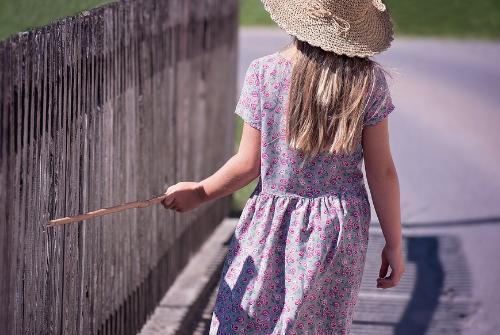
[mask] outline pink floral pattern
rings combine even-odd
[[[285,107],[292,65],[277,52],[254,60],[248,68],[240,98],[235,111],[246,122],[261,131],[262,140],[261,157],[261,174],[257,185],[246,204],[231,240],[228,253],[224,263],[209,334],[349,334],[364,267],[370,218],[370,204],[363,180],[361,144],[353,155],[339,155],[321,154],[306,162],[302,154],[286,146],[283,113]],[[376,67],[376,78],[364,117],[365,126],[375,125],[384,119],[394,109],[383,72]]]

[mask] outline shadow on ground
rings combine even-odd
[[[398,335],[447,334],[460,334],[464,322],[474,311],[475,304],[472,298],[471,279],[459,239],[452,235],[404,236],[404,249],[407,265],[405,276],[397,287],[389,290],[380,290],[375,287],[375,280],[378,274],[380,254],[384,244],[384,237],[378,229],[372,229],[361,290],[352,331],[353,335],[372,334],[377,335],[394,334]],[[200,315],[195,334],[208,334],[212,314],[217,295],[217,286],[212,293]],[[238,300],[238,291],[244,291],[245,287],[235,288],[233,296]],[[254,264],[247,259],[244,265],[248,268]],[[222,284],[222,289],[228,289],[228,285]],[[242,282],[248,284],[248,279]]]

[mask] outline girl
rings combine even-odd
[[[293,37],[293,42],[284,50],[253,60],[246,73],[244,85],[235,112],[245,121],[238,153],[213,175],[199,182],[182,182],[167,188],[164,207],[183,212],[194,208],[202,203],[231,194],[259,176],[258,184],[245,205],[231,241],[224,265],[211,322],[210,334],[349,334],[364,267],[370,219],[370,203],[363,179],[362,165],[363,161],[374,205],[386,242],[381,255],[381,267],[375,286],[384,289],[397,285],[404,271],[400,221],[399,184],[389,145],[388,115],[394,108],[382,68],[368,57],[388,48],[392,39],[392,24],[384,4],[379,0],[327,0],[305,1],[263,0],[266,9],[276,23]]]

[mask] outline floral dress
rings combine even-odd
[[[246,122],[261,132],[261,171],[258,184],[246,203],[232,237],[223,267],[209,334],[349,334],[362,277],[369,235],[370,205],[363,178],[362,165],[363,154],[361,144],[353,155],[320,154],[304,163],[303,154],[287,146],[285,136],[284,112],[293,64],[278,52],[253,60],[246,73],[242,91],[235,112]],[[364,112],[364,126],[376,125],[394,109],[383,71],[375,67],[375,79]]]

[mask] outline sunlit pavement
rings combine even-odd
[[[465,334],[497,334],[500,324],[496,311],[500,308],[500,260],[500,100],[500,43],[452,40],[396,38],[391,49],[375,58],[391,73],[390,85],[396,110],[390,115],[391,145],[400,180],[402,216],[409,254],[407,275],[400,288],[382,292],[374,287],[378,269],[381,238],[380,229],[372,229],[372,237],[354,331],[355,334],[382,334],[386,333],[405,334],[457,334],[456,326]],[[240,31],[240,86],[246,69],[252,59],[274,52],[288,43],[290,37],[278,29],[254,28]],[[377,222],[376,212],[372,212],[372,221]]]
[[[500,307],[500,181],[500,61],[500,43],[427,39],[407,39],[397,38],[390,50],[375,59],[393,74],[390,83],[396,109],[390,117],[391,143],[400,181],[405,254],[407,259],[407,270],[401,282],[396,288],[385,290],[375,288],[383,239],[376,215],[373,210],[368,255],[352,333],[382,335],[459,334],[490,335],[498,334],[500,323],[497,313]],[[277,29],[254,28],[240,30],[240,88],[246,68],[252,59],[277,51],[288,42],[289,36]],[[190,333],[207,334],[217,290],[212,290],[197,309],[196,318],[189,327]]]
[[[375,58],[393,75],[389,80],[396,109],[390,117],[391,143],[401,183],[403,214],[403,221],[410,222],[432,223],[457,220],[490,220],[499,221],[500,215],[500,61],[500,43],[419,39],[396,39],[391,49]],[[240,30],[239,85],[243,80],[244,72],[251,60],[279,49],[289,41],[288,35],[277,29],[252,28]]]

